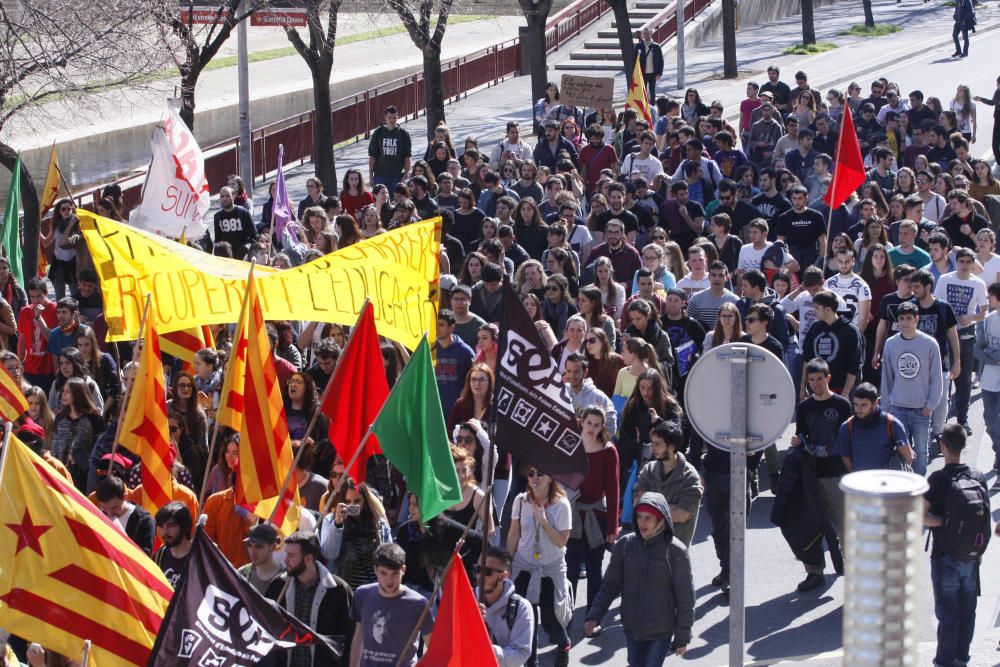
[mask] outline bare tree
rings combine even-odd
[[[521,48],[527,50],[527,59],[531,80],[531,101],[533,106],[535,101],[546,96],[545,85],[548,81],[547,51],[545,34],[547,21],[553,5],[553,0],[519,0],[520,7],[526,19],[528,39],[521,42]],[[535,127],[535,133],[541,128]]]
[[[802,0],[802,29],[803,37],[802,41],[803,45],[808,45],[815,44],[816,40],[814,18],[814,4],[813,0]]]
[[[332,110],[330,84],[338,26],[338,15],[342,0],[305,0],[307,15],[308,45],[297,30],[291,27],[286,28],[286,36],[305,61],[311,72],[315,114],[313,125],[313,149],[312,154],[316,174],[331,193],[337,194],[336,171],[333,142]],[[325,30],[321,18],[325,4],[327,24]]]
[[[105,92],[125,87],[140,87],[167,61],[160,37],[150,24],[148,0],[105,0],[99,3],[74,0],[21,0],[17,2],[0,2],[0,129],[15,117],[27,130],[65,120],[56,119],[55,110],[70,105],[77,112],[95,104]],[[30,276],[37,272],[40,215],[38,195],[33,179],[22,163],[21,190],[23,213],[23,274]],[[9,171],[14,168],[18,152],[11,146],[0,141],[0,161]]]
[[[425,92],[426,119],[429,137],[433,135],[434,128],[445,120],[443,82],[441,70],[441,46],[447,25],[455,0],[388,0],[389,6],[398,14],[413,42],[423,52],[423,68]],[[437,23],[432,25],[431,20],[436,7]]]
[[[724,78],[736,78],[738,74],[736,40],[736,0],[722,0],[723,42],[724,68]]]
[[[863,0],[863,5],[865,20],[865,26],[869,28],[875,28],[875,21],[873,13],[872,4],[872,0]]]
[[[161,0],[154,11],[159,21],[168,28],[181,42],[184,59],[176,62],[181,78],[181,107],[179,114],[193,132],[194,127],[195,95],[196,85],[201,74],[230,36],[239,22],[248,18],[253,11],[252,3],[241,0],[221,0],[215,11],[215,22],[205,26],[195,23],[195,1],[191,0],[182,3],[187,11],[186,17],[179,14],[177,4],[169,0]]]

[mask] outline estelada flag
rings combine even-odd
[[[182,361],[182,370],[194,374],[193,363],[195,355],[201,349],[215,347],[210,326],[204,325],[199,327],[194,327],[167,333],[160,336],[160,346],[162,351]]]
[[[39,643],[74,660],[81,660],[84,640],[92,640],[91,663],[107,667],[145,665],[173,591],[160,569],[80,492],[14,436],[9,437],[0,465],[0,610],[0,627],[29,641]]]
[[[367,302],[361,312],[333,376],[321,410],[330,420],[328,433],[330,441],[345,463],[350,461],[369,428],[377,416],[389,394],[389,388],[384,369],[382,354],[371,302]],[[357,484],[365,481],[367,460],[371,455],[382,453],[377,437],[373,432],[366,442],[364,450],[349,469],[348,474]]]
[[[570,395],[555,362],[522,304],[510,286],[504,284],[504,325],[501,330],[497,360],[493,410],[496,417],[496,442],[498,447],[512,454],[525,464],[533,466],[552,476],[565,486],[577,489],[588,473],[588,462],[579,433],[579,428]]]
[[[284,664],[287,650],[296,647],[311,647],[314,654],[311,664],[334,664],[342,655],[346,637],[325,637],[318,634],[286,610],[264,596],[236,571],[219,549],[205,534],[203,527],[197,527],[184,574],[168,609],[147,667],[248,667],[257,664],[272,651],[280,657],[279,664]]]
[[[460,556],[454,553],[444,583],[440,606],[427,651],[418,663],[418,667],[484,667],[498,664],[483,618]]]
[[[28,404],[23,392],[15,379],[5,367],[0,367],[0,417],[8,421],[14,421],[24,414],[28,409]]]
[[[636,110],[640,118],[645,120],[652,130],[653,124],[652,115],[647,94],[647,90],[643,76],[639,58],[636,58],[631,77],[625,106]]]
[[[293,456],[282,397],[258,293],[257,283],[252,273],[248,280],[245,310],[246,330],[246,360],[243,381],[243,411],[240,430],[239,471],[235,492],[236,503],[259,503],[279,496],[284,481],[292,467]],[[293,526],[297,523],[298,512],[288,511],[286,521]],[[255,510],[259,517],[264,510],[259,508]]]
[[[152,514],[172,500],[171,459],[166,404],[165,385],[159,340],[151,318],[147,317],[138,367],[126,407],[119,438],[119,443],[140,457],[144,508]]]
[[[835,168],[831,183],[823,200],[834,210],[847,200],[851,194],[865,182],[865,173],[864,163],[852,117],[849,112],[844,114],[839,133],[835,159]]]

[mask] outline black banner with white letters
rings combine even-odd
[[[493,411],[496,424],[496,444],[523,462],[552,476],[565,486],[577,489],[588,473],[587,457],[579,434],[579,427],[569,392],[558,370],[558,365],[545,346],[534,324],[510,285],[504,284],[504,312],[497,359]]]
[[[315,647],[317,664],[325,664],[340,657],[343,649],[335,646],[333,640],[317,634],[287,611],[263,596],[237,572],[200,526],[196,532],[185,571],[171,601],[154,645],[147,667],[253,667],[273,650],[280,651],[300,647]],[[327,658],[319,659],[322,651],[329,651]]]

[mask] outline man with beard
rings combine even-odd
[[[693,537],[704,488],[697,470],[685,457],[686,445],[683,431],[678,423],[664,420],[654,426],[650,432],[651,453],[654,460],[649,462],[639,471],[633,492],[634,497],[640,498],[648,491],[662,494],[667,501],[674,526],[674,536],[689,547]]]
[[[406,570],[406,554],[398,544],[383,543],[374,551],[373,562],[377,582],[361,586],[357,589],[351,615],[356,624],[350,651],[350,667],[373,667],[380,665],[397,664],[401,655],[405,652],[408,659],[402,661],[402,665],[412,666],[416,664],[417,640],[408,645],[409,636],[427,602],[420,594],[402,584],[402,578]],[[433,622],[428,614],[419,630],[425,645],[429,643]]]
[[[166,504],[158,510],[155,516],[155,521],[160,540],[163,544],[155,553],[153,557],[154,562],[159,566],[172,586],[176,586],[186,566],[192,544],[191,535],[193,520],[189,510],[183,503],[174,501]]]
[[[479,573],[480,588],[476,591],[477,598],[482,595],[480,607],[498,664],[502,667],[520,667],[530,658],[534,628],[534,615],[530,602],[514,592],[514,584],[508,579],[512,558],[506,550],[491,545],[487,551],[485,566]]]
[[[319,634],[332,638],[334,642],[346,647],[350,645],[354,629],[350,616],[353,597],[349,585],[342,579],[331,574],[322,563],[319,541],[314,533],[296,532],[286,538],[284,544],[286,572],[274,579],[268,587],[267,595]],[[287,661],[278,659],[290,667],[313,666],[315,658],[315,647],[296,647],[287,653]],[[345,658],[329,663],[340,667],[348,664]]]

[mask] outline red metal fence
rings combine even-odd
[[[395,104],[403,117],[417,118],[425,107],[423,73],[417,72],[332,102],[334,145],[366,136],[381,123],[384,107]],[[520,41],[515,38],[442,63],[443,85],[447,104],[458,100],[479,88],[493,86],[519,72],[521,62]],[[298,114],[254,130],[251,134],[254,182],[264,178],[276,168],[278,146],[283,143],[286,165],[308,162],[311,157],[314,111]],[[546,27],[546,50],[550,53],[559,48],[609,11],[611,6],[605,0],[576,0],[548,20]],[[213,193],[225,184],[227,176],[239,172],[239,137],[234,137],[205,148],[205,171]],[[654,39],[661,43],[675,34],[676,21],[672,19],[676,10],[676,0],[645,24],[654,30]],[[122,187],[127,211],[139,202],[144,174],[115,181]],[[686,0],[685,13],[688,21],[714,0]],[[100,188],[77,197],[82,205],[90,204],[100,196]]]

